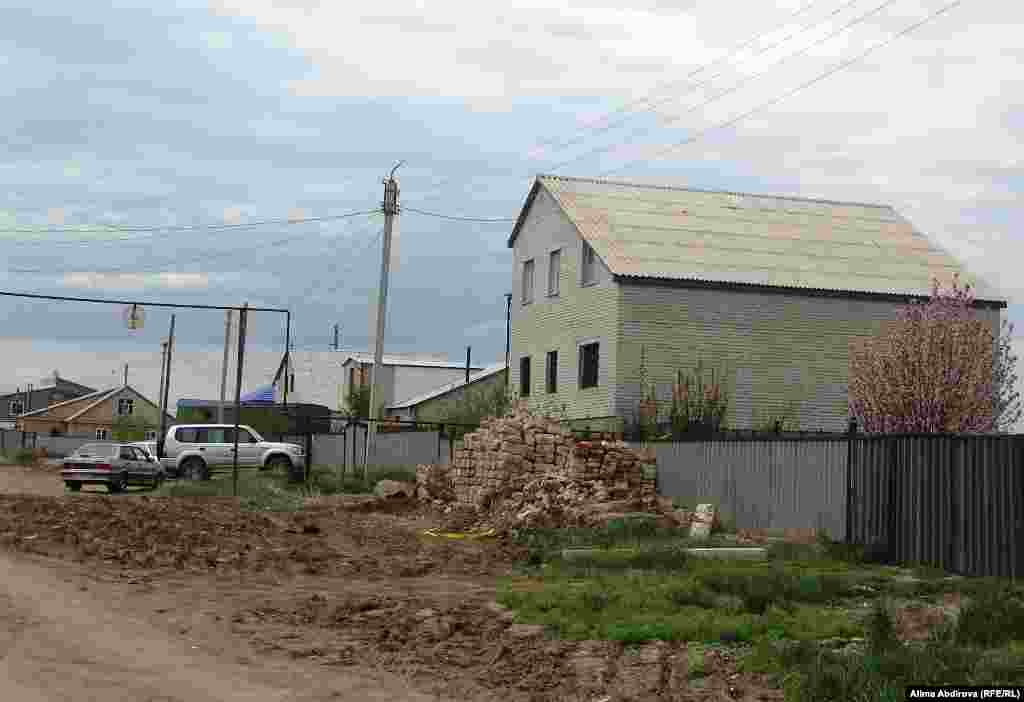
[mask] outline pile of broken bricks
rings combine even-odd
[[[656,462],[653,450],[631,448],[610,434],[599,434],[591,440],[579,440],[555,418],[534,416],[519,405],[505,417],[484,419],[479,430],[466,435],[456,448],[450,465],[422,465],[417,467],[417,498],[447,512],[475,513],[477,524],[501,530],[519,528],[597,526],[628,514],[653,513],[667,526],[704,528],[703,513],[695,517],[689,512],[673,509],[671,500],[656,496]],[[710,531],[714,511],[706,525]]]

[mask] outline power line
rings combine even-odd
[[[126,300],[113,300],[98,298],[90,298],[67,296],[61,296],[0,291],[0,296],[56,301],[66,301],[126,305],[133,305],[144,307],[176,308],[222,310],[242,310],[241,306],[223,306],[175,303],[161,303]],[[280,308],[246,307],[251,312],[273,312],[290,314],[289,310]]]
[[[79,227],[21,228],[0,228],[0,233],[19,233],[42,234],[71,233],[84,234],[114,232],[135,232],[170,233],[186,231],[226,231],[274,225],[275,226],[334,221],[362,215],[372,214],[381,210],[377,209],[358,211],[341,214],[316,217],[271,219],[242,223],[209,223],[197,225],[153,225],[149,226],[121,225],[83,225]],[[84,245],[107,241],[112,242],[145,240],[149,237],[121,237],[105,240],[87,240],[64,242],[55,242],[37,238],[38,243],[52,244],[57,243]],[[13,243],[35,243],[31,240]],[[102,227],[90,229],[81,227]]]
[[[602,133],[621,125],[630,120],[633,116],[628,116],[614,123],[599,125],[610,118],[620,114],[631,112],[633,108],[644,103],[653,106],[661,104],[678,96],[672,96],[655,104],[651,97],[665,88],[674,88],[687,82],[691,78],[720,63],[732,58],[761,39],[788,25],[789,21],[819,4],[819,0],[815,0],[806,4],[787,16],[786,21],[770,30],[757,34],[732,48],[724,55],[714,60],[701,65],[691,71],[682,78],[664,82],[657,86],[644,97],[636,99],[600,117],[595,124],[579,130],[578,135],[554,145],[554,149],[558,151],[578,143],[588,136]],[[792,33],[773,44],[760,49],[752,58],[778,46],[809,26],[805,25],[802,29]],[[859,0],[849,0],[828,16],[832,16]],[[553,139],[540,142],[541,147],[551,146]],[[693,89],[707,83],[712,79],[708,79],[691,87]],[[720,76],[721,71],[711,78]],[[650,107],[643,110],[648,112]]]
[[[305,239],[308,235],[303,233],[297,235],[280,239],[270,242],[254,245],[250,243],[243,249],[236,248],[223,251],[207,252],[199,256],[187,260],[173,259],[160,263],[141,266],[134,264],[127,264],[123,266],[103,269],[92,269],[88,272],[100,274],[135,273],[144,273],[163,272],[168,267],[176,267],[234,256],[250,251],[259,252],[266,248],[276,248]],[[44,269],[13,268],[7,269],[11,272],[25,274],[42,274],[51,273],[62,274],[80,272],[82,270],[55,269],[51,266]]]
[[[485,223],[514,222],[517,218],[483,218],[448,215],[421,210],[403,205],[402,211],[408,211],[423,215],[446,219],[450,220]]]
[[[892,43],[897,39],[912,32],[943,14],[962,4],[964,0],[956,0],[930,14],[920,21],[907,27],[884,41],[876,44],[854,57],[838,64],[814,78],[779,96],[763,103],[740,115],[724,122],[713,125],[679,142],[657,152],[654,156],[657,157],[697,140],[710,132],[731,126],[767,108],[777,104],[788,98],[861,60],[872,53]],[[600,173],[602,177],[622,170],[636,164],[651,159],[637,159]]]
[[[783,64],[790,60],[804,55],[809,51],[842,33],[863,22],[870,17],[877,14],[897,0],[886,0],[883,3],[832,31],[811,44],[776,60],[763,70],[745,77],[727,89],[698,104],[692,106],[682,113],[663,122],[661,126],[665,126],[681,120],[683,116],[708,105],[734,92],[754,80],[763,76],[778,66]],[[552,172],[573,164],[591,156],[603,154],[629,141],[614,143],[592,149],[549,168]],[[648,130],[635,129],[625,138],[630,139]]]

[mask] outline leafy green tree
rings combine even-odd
[[[369,418],[370,394],[371,389],[369,384],[355,384],[350,386],[347,394],[346,401],[348,412],[351,416],[362,418]]]
[[[111,434],[113,441],[143,441],[147,430],[151,428],[142,417],[130,416],[119,416],[113,421]]]
[[[1020,394],[1016,389],[1018,377],[1014,371],[1018,358],[1012,351],[1011,339],[1014,326],[1003,319],[1001,333],[994,353],[993,382],[994,422],[996,431],[1007,432],[1021,419],[1022,411]]]
[[[466,388],[461,398],[446,409],[441,416],[442,421],[468,426],[458,426],[454,428],[455,438],[460,438],[467,433],[471,432],[485,417],[500,417],[506,414],[510,406],[510,401],[503,382],[497,382],[488,387],[477,389]]]

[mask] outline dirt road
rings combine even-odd
[[[210,651],[201,644],[175,638],[130,613],[103,586],[78,584],[74,569],[32,558],[0,552],[0,699],[24,701],[102,700],[106,702],[199,702],[230,701],[291,702],[401,700],[416,702],[436,699],[415,692],[399,678],[383,674],[365,675],[310,666],[298,661],[269,660],[244,649]]]

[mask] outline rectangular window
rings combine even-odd
[[[550,253],[549,259],[548,292],[548,296],[557,296],[559,292],[560,260],[560,249]]]
[[[146,441],[151,441],[155,440],[157,436],[157,432],[153,430],[147,430],[144,436]]]
[[[107,440],[109,435],[108,429],[104,428],[97,428],[95,432],[95,438],[98,440]]]
[[[10,415],[14,416],[19,415],[24,413],[24,404],[22,400],[11,400],[9,404],[9,411]]]
[[[579,347],[579,385],[580,389],[584,389],[598,386],[599,350],[599,342],[584,344]]]
[[[589,285],[597,282],[596,263],[596,255],[592,247],[584,240],[582,247],[581,274],[581,285]]]
[[[535,261],[532,259],[527,261],[523,264],[521,301],[523,305],[533,302],[534,275],[534,269]]]
[[[521,397],[528,397],[530,394],[530,386],[531,382],[530,373],[530,357],[523,357],[520,362],[520,393]]]
[[[546,392],[552,394],[557,392],[558,351],[549,351],[546,357]]]
[[[117,412],[118,416],[129,416],[133,414],[133,399],[129,398],[119,398],[117,406]]]

